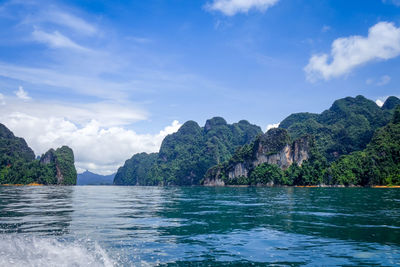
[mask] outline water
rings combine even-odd
[[[391,266],[400,265],[400,189],[336,188],[217,188],[187,187],[183,188],[82,186],[78,187],[0,187],[0,266],[88,266],[223,265],[227,264],[242,265],[291,266],[378,265]]]

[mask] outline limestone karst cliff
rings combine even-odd
[[[212,186],[230,184],[236,184],[234,180],[241,178],[248,178],[253,170],[258,166],[265,163],[271,165],[277,165],[280,169],[285,170],[293,164],[300,166],[303,162],[309,158],[310,144],[310,137],[306,136],[298,139],[292,142],[286,130],[275,128],[260,136],[251,144],[240,148],[228,162],[216,166],[210,169],[206,175],[203,184],[207,186]]]
[[[51,149],[43,155],[40,160],[35,159],[35,155],[33,151],[27,144],[23,138],[17,137],[4,125],[0,123],[0,184],[27,184],[34,183],[50,185],[52,184],[65,185],[75,185],[77,176],[74,164],[74,155],[72,149],[66,146],[56,149],[58,150]]]

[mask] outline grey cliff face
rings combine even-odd
[[[46,165],[51,163],[55,163],[55,153],[54,149],[51,149],[45,153],[40,159],[40,163]]]
[[[288,138],[286,131],[279,129],[268,132],[256,140],[253,147],[253,152],[252,156],[241,161],[233,163],[227,167],[225,176],[231,181],[240,177],[249,177],[251,171],[261,164],[266,163],[279,166],[281,169],[285,170],[293,164],[301,166],[303,162],[309,159],[310,153],[310,142],[309,137],[304,137],[290,143],[290,138]],[[203,184],[208,186],[225,185],[224,181],[220,178],[222,177],[221,173],[223,170],[217,168],[210,172],[206,177]]]
[[[246,167],[244,163],[237,163],[233,168],[233,170],[228,173],[229,180],[230,179],[234,179],[241,176],[247,177],[249,172],[248,168]]]

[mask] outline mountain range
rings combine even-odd
[[[259,127],[246,121],[230,124],[220,117],[211,118],[202,128],[194,121],[187,121],[177,132],[166,137],[163,141],[159,152],[150,154],[145,153],[135,154],[119,168],[113,184],[124,185],[253,185],[356,185],[364,186],[400,184],[400,140],[398,116],[400,107],[400,98],[389,96],[381,108],[373,101],[360,95],[336,100],[330,108],[319,114],[305,112],[292,114],[283,120],[278,127],[263,134]]]

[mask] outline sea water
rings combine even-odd
[[[194,265],[198,266],[231,265],[297,266],[374,265],[396,266],[400,264],[400,189],[344,188],[300,188],[154,187],[85,186],[67,187],[0,187],[0,266],[115,266]]]

